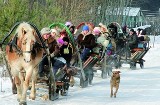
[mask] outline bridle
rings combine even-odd
[[[32,45],[32,49],[29,51],[23,51],[17,44],[18,38],[16,34],[13,39],[13,40],[10,41],[8,45],[10,46],[10,52],[14,51],[13,50],[13,46],[15,49],[15,50],[19,56],[22,55],[24,54],[22,53],[33,53],[36,48],[43,48],[41,44],[37,42],[34,42]]]

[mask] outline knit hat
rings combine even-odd
[[[72,26],[72,23],[68,21],[68,22],[65,23],[66,26]]]
[[[101,23],[99,23],[99,26],[103,26],[103,24]]]
[[[93,30],[93,34],[96,35],[100,34],[101,32],[100,31],[100,27],[95,27]]]
[[[51,33],[56,33],[56,35],[59,35],[59,32],[55,29],[51,29]]]
[[[51,32],[51,31],[49,27],[46,27],[41,30],[41,35],[46,34],[52,33]]]
[[[85,25],[84,27],[83,25],[82,31],[89,31],[89,26]]]
[[[69,42],[69,38],[67,37],[63,37],[63,41]]]

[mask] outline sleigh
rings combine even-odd
[[[144,64],[145,60],[143,58],[148,51],[149,49],[149,41],[143,41],[139,42],[137,48],[131,49],[129,49],[128,43],[126,39],[126,37],[127,37],[125,33],[123,33],[121,26],[116,22],[114,22],[108,25],[109,32],[110,30],[111,35],[116,35],[116,39],[115,37],[116,43],[116,50],[115,54],[119,57],[118,58],[119,67],[121,67],[123,63],[129,64],[131,69],[136,69],[136,64],[140,64],[140,67],[143,68],[144,66]]]
[[[132,56],[131,54],[130,61],[130,67],[131,69],[135,69],[136,67],[137,62],[140,66],[140,68],[144,69],[142,68],[144,68],[144,64],[145,60],[143,58],[147,52],[148,52],[150,48],[149,47],[149,41],[142,41],[141,43],[140,41],[138,48],[135,48],[131,50]]]
[[[110,56],[106,55],[106,49],[100,51],[100,48],[98,52],[97,51],[93,51],[90,55],[87,56],[88,59],[84,62],[82,64],[81,60],[80,55],[78,55],[78,61],[77,59],[78,63],[78,66],[77,66],[80,72],[81,69],[82,71],[83,72],[79,73],[80,82],[80,86],[83,88],[88,86],[89,80],[86,78],[94,78],[91,76],[92,74],[89,76],[88,73],[89,75],[89,70],[87,69],[93,69],[93,72],[97,72],[95,71],[100,70],[101,72],[101,77],[103,78],[107,78],[108,74],[109,76],[112,70],[113,65],[110,64],[115,61],[116,59],[117,61],[117,57],[115,58],[114,56]],[[87,25],[89,26],[91,31],[93,30],[94,26],[92,23],[84,22],[83,22],[78,25],[76,30],[75,33],[76,35],[76,33],[83,25]],[[80,53],[81,51],[78,50],[77,54],[81,54]],[[106,32],[105,34],[110,34]],[[79,49],[78,46],[77,49]]]
[[[46,53],[49,64],[45,66],[46,72],[47,70],[45,78],[38,78],[38,75],[34,76],[35,79],[37,79],[37,82],[35,83],[34,84],[36,86],[31,86],[33,83],[29,83],[29,89],[32,89],[29,91],[33,91],[32,88],[32,87],[39,88],[44,88],[48,90],[48,96],[50,100],[54,100],[58,98],[56,90],[58,89],[61,91],[61,95],[64,95],[65,88],[64,88],[68,83],[70,79],[70,78],[65,79],[67,78],[64,77],[69,77],[70,75],[74,75],[74,72],[72,72],[76,69],[72,68],[68,68],[67,70],[60,70],[57,75],[54,75],[52,69],[51,58],[50,54],[51,55],[48,48],[44,43],[41,36],[39,31],[34,24],[30,23],[27,23],[29,26],[30,27],[34,29],[36,34],[33,36],[39,40],[38,44],[34,45],[34,47],[38,47],[38,49],[43,49],[45,52]],[[11,74],[11,69],[13,69],[9,64],[10,61],[7,59],[6,58],[5,50],[6,46],[9,46],[11,48],[7,51],[10,53],[10,51],[15,50],[16,51],[15,54],[29,53],[31,54],[36,52],[32,52],[32,50],[23,51],[17,44],[17,40],[18,34],[13,34],[14,30],[20,25],[22,24],[22,22],[18,22],[12,27],[10,31],[3,39],[0,44],[1,55],[2,55],[3,60],[2,60],[4,65],[5,65],[7,72],[9,75],[10,79],[12,83],[12,90],[13,94],[17,94],[17,90],[15,82],[16,80],[12,73]],[[59,25],[67,30],[68,30],[66,26],[60,23],[56,23],[51,25],[50,28],[54,25],[56,26]],[[39,67],[37,66],[43,58],[41,56],[41,60],[40,59],[34,67],[33,65],[34,69]],[[24,75],[24,80],[25,82],[26,71],[22,71],[21,74],[23,77]],[[18,104],[22,105],[20,104],[26,105],[27,103],[26,101],[22,101]],[[30,62],[30,60],[26,61],[24,62]],[[29,66],[27,67],[25,67],[25,69],[29,68]],[[27,43],[23,43],[24,46]],[[33,58],[33,56],[37,57],[34,55],[32,55]],[[26,34],[26,32],[23,33]],[[23,32],[22,30],[21,32]],[[26,41],[25,39],[24,41]]]

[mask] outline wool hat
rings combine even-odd
[[[100,27],[95,27],[93,30],[93,34],[96,35],[102,33],[100,31]]]
[[[69,38],[67,37],[63,37],[63,41],[69,42]]]
[[[89,31],[89,26],[85,25],[84,27],[83,25],[82,31]]]
[[[99,23],[99,26],[103,26],[103,24],[101,23]]]
[[[55,29],[51,29],[51,33],[56,33],[56,35],[59,35],[59,32]]]
[[[46,27],[41,30],[41,35],[47,34],[51,33],[51,31],[49,27]]]
[[[68,22],[65,23],[66,26],[72,26],[72,23],[68,21]]]

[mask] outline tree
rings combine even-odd
[[[0,2],[0,11],[1,15],[0,16],[0,29],[1,39],[7,33],[16,22],[25,21],[30,22],[34,24],[40,29],[43,27],[48,26],[54,22],[64,22],[65,18],[61,13],[61,9],[57,7],[53,7],[53,4],[49,1],[47,1],[45,5],[41,4],[38,0],[9,0],[6,2]]]

